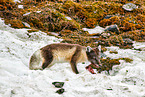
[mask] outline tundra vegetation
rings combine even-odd
[[[95,47],[99,45],[103,46],[102,47],[102,54],[105,50],[106,52],[106,47],[113,46],[117,46],[124,49],[133,49],[133,41],[145,42],[145,4],[144,0],[75,0],[77,1],[71,0],[24,0],[20,2],[16,3],[13,2],[13,0],[0,0],[0,17],[4,19],[6,24],[7,24],[14,28],[30,28],[33,30],[28,30],[28,33],[33,33],[33,31],[37,31],[40,30],[48,34],[49,35],[53,35],[59,38],[65,39],[61,42],[73,43],[78,44],[85,46],[88,46]],[[101,62],[106,65],[104,66],[106,67],[100,67],[102,68],[97,70],[100,72],[106,70],[108,71],[112,69],[113,65],[115,65],[120,64],[118,60],[124,60],[128,62],[131,62],[132,60],[128,58],[124,58],[114,59],[109,58],[103,59],[102,57]],[[83,30],[82,28],[95,28],[96,26],[100,26],[104,28],[111,25],[117,25],[119,31],[107,30],[102,33],[89,34],[88,32]],[[123,9],[123,5],[128,3],[132,3],[136,5],[137,7],[130,11]],[[117,54],[116,50],[115,52],[109,52]],[[24,23],[27,23],[31,26],[29,26]]]

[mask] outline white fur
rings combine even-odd
[[[31,58],[34,56],[36,56],[36,59],[34,59],[35,61],[30,62],[29,68],[32,69],[42,69],[42,67],[43,59],[41,55],[41,50],[40,49],[36,51],[35,51]]]

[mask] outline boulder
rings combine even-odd
[[[132,11],[137,8],[138,8],[135,4],[131,3],[128,3],[124,5],[123,4],[122,8],[127,11]]]
[[[106,27],[104,31],[109,31],[117,33],[115,34],[120,34],[120,32],[118,27],[115,23],[115,25],[111,25]]]

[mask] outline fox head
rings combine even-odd
[[[88,46],[86,49],[87,56],[89,61],[93,64],[98,64],[96,65],[102,66],[100,60],[100,52],[101,52],[99,47],[95,48],[92,48]]]

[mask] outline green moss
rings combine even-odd
[[[127,62],[131,63],[133,60],[129,58],[118,58],[121,60],[125,60]]]
[[[40,19],[34,16],[32,17],[30,17],[30,21],[32,22],[34,26],[39,28],[42,29],[43,28],[43,24]]]
[[[132,59],[128,58],[124,58],[112,59],[108,57],[105,59],[101,58],[101,60],[102,66],[98,68],[96,68],[93,64],[89,65],[94,69],[98,69],[97,70],[99,73],[103,71],[108,71],[108,74],[110,69],[111,71],[114,65],[119,65],[120,64],[119,60],[125,60],[125,61],[130,63],[130,62],[134,61]]]
[[[36,29],[30,29],[32,30],[27,30],[29,33],[36,32],[40,31]]]
[[[111,51],[108,53],[110,53],[113,54],[111,53],[118,54],[118,52],[116,51]]]

